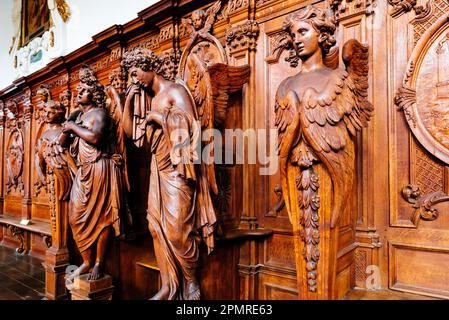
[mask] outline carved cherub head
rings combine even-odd
[[[65,121],[66,107],[62,104],[59,102],[51,100],[50,100],[44,104],[43,113],[44,118],[46,123],[62,123]]]
[[[99,108],[104,108],[106,104],[106,95],[104,87],[97,79],[94,72],[87,66],[83,66],[80,71],[80,83],[77,89],[78,94],[77,99],[77,103],[82,106],[93,104]]]
[[[51,97],[50,91],[46,85],[41,85],[38,90],[37,89],[36,96],[44,103],[46,103]]]
[[[284,30],[290,34],[292,41],[292,45],[300,59],[305,60],[314,54],[317,50],[321,50],[323,57],[327,55],[336,42],[334,35],[336,28],[336,24],[334,19],[328,12],[312,6],[309,6],[288,16],[284,23]]]
[[[59,100],[64,107],[68,109],[70,108],[70,102],[72,99],[72,93],[69,89],[62,91],[59,95]]]
[[[109,83],[116,89],[118,93],[124,93],[126,90],[126,73],[121,67],[116,69],[115,69],[110,73],[109,78]]]
[[[154,74],[162,76],[165,78],[166,76],[164,72],[164,63],[163,59],[148,49],[137,48],[133,50],[125,53],[121,64],[123,68],[131,77],[133,83],[139,83],[145,87],[149,88],[151,85],[154,78]]]
[[[17,102],[13,100],[10,100],[6,102],[5,109],[6,115],[11,119],[15,118],[18,114],[19,111],[18,108]]]
[[[194,29],[197,31],[203,28],[205,21],[207,16],[205,11],[200,9],[193,12],[191,18]]]

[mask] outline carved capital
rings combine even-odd
[[[341,20],[346,17],[363,14],[365,15],[369,15],[373,14],[376,6],[377,5],[376,0],[330,0],[329,4],[332,9],[334,13],[334,16],[337,22]]]
[[[404,187],[402,191],[402,196],[408,203],[413,204],[413,207],[415,210],[410,219],[417,228],[421,219],[427,221],[432,221],[436,220],[439,216],[439,212],[434,206],[440,203],[447,202],[449,201],[449,196],[441,191],[434,192],[426,195],[421,195],[420,187],[413,185],[409,185]]]
[[[257,41],[260,31],[259,24],[253,20],[249,20],[244,23],[234,27],[229,28],[226,32],[227,45],[229,49],[231,54],[239,51],[246,50],[256,50],[257,45]]]

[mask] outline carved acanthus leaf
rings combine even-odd
[[[417,101],[416,90],[409,86],[410,81],[412,76],[415,69],[415,65],[413,61],[412,61],[409,66],[406,73],[404,78],[403,85],[399,88],[395,98],[395,103],[399,110],[403,110],[407,121],[412,123],[413,127],[417,128],[416,127],[416,117],[413,108]]]
[[[299,62],[299,58],[293,48],[293,43],[291,37],[287,31],[281,31],[271,36],[270,37],[270,54],[265,60],[271,64],[279,62],[279,60],[284,50],[289,50],[289,58],[288,56],[285,61],[290,62],[291,67],[296,67]]]
[[[403,110],[407,121],[411,122],[414,128],[416,125],[416,117],[412,107],[416,104],[416,90],[405,85],[398,89],[398,92],[395,98],[395,103],[399,110]]]

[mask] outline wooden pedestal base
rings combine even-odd
[[[70,290],[72,300],[112,300],[112,296],[114,288],[113,284],[112,277],[108,275],[106,275],[102,278],[96,281],[88,281],[88,274],[79,277],[79,279],[75,280],[74,287],[72,290]]]

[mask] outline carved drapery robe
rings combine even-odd
[[[70,153],[76,160],[78,170],[75,175],[71,192],[71,201],[69,211],[69,220],[75,241],[80,252],[87,250],[95,243],[98,237],[105,228],[109,227],[113,228],[116,236],[119,236],[121,232],[121,213],[124,209],[124,200],[122,192],[123,188],[123,179],[121,167],[121,156],[115,153],[113,144],[115,140],[110,136],[106,135],[103,141],[103,146],[101,149],[88,143],[84,140],[78,137],[75,138],[70,147]],[[81,111],[76,120],[76,124],[89,129],[93,129],[84,123],[82,117],[84,113]]]
[[[205,242],[210,253],[214,248],[214,231],[217,220],[210,195],[204,165],[194,165],[194,151],[200,132],[200,128],[196,121],[196,115],[175,106],[164,109],[164,122],[162,126],[154,124],[147,127],[145,121],[145,114],[151,105],[151,101],[143,91],[135,103],[133,129],[133,141],[138,147],[142,147],[146,137],[150,147],[151,157],[150,178],[147,216],[150,231],[155,242],[155,250],[159,250],[164,260],[157,263],[166,263],[170,293],[169,300],[178,299],[183,299],[184,285],[196,279],[195,272],[199,256],[199,244],[202,237]],[[179,148],[179,163],[174,163],[170,153],[175,149],[169,137],[178,130],[186,130],[189,147]]]

